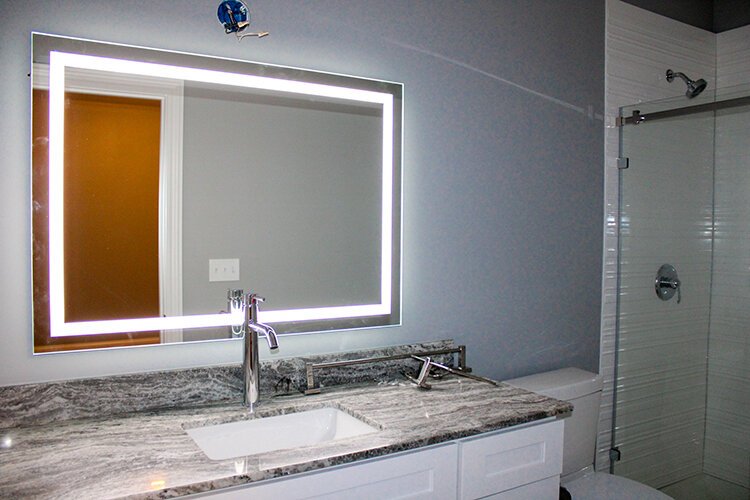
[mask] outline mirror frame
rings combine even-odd
[[[49,161],[46,180],[32,169],[32,183],[36,194],[39,182],[46,182],[48,206],[40,207],[35,194],[32,202],[36,228],[37,217],[48,217],[47,236],[48,248],[37,248],[38,235],[34,234],[33,288],[34,328],[47,329],[51,338],[124,332],[183,329],[236,325],[245,320],[240,312],[229,313],[95,321],[66,322],[64,316],[64,251],[63,238],[64,210],[62,180],[64,165],[64,104],[66,69],[75,68],[160,78],[165,77],[207,83],[215,83],[292,95],[379,106],[383,116],[382,163],[380,303],[330,307],[261,311],[259,321],[273,324],[278,333],[300,333],[400,325],[401,269],[401,181],[403,84],[281,66],[116,44],[32,32],[32,69],[35,61],[35,47],[41,44],[45,55],[49,53]]]

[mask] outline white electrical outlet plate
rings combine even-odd
[[[239,281],[240,277],[239,264],[239,259],[209,259],[209,282]]]

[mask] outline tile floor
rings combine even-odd
[[[661,491],[677,500],[750,500],[750,490],[741,486],[707,475],[697,475],[660,489]]]

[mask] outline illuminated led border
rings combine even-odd
[[[51,51],[50,55],[49,128],[49,264],[50,296],[50,336],[55,337],[81,335],[225,326],[240,324],[244,319],[241,313],[161,317],[98,321],[65,322],[64,309],[64,207],[63,198],[65,68],[77,68],[201,82],[355,101],[380,104],[383,111],[381,247],[381,295],[379,304],[266,311],[261,311],[259,320],[268,323],[351,318],[391,314],[392,287],[391,268],[392,261],[393,149],[394,118],[393,113],[393,98],[391,94],[326,85],[225,72]]]

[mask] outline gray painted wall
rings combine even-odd
[[[252,2],[256,28],[270,30],[270,38],[239,42],[223,33],[215,17],[218,0],[181,2],[159,0],[34,2],[15,0],[0,3],[0,157],[1,311],[0,385],[213,364],[240,362],[241,349],[237,341],[40,356],[31,356],[29,169],[29,30],[34,30],[310,68],[403,82],[405,87],[403,326],[385,329],[283,338],[280,357],[451,337],[468,345],[469,362],[480,373],[501,379],[569,365],[596,370],[598,357],[603,213],[602,171],[604,64],[604,3],[596,0],[559,1],[430,1],[321,0],[313,2],[259,0]]]

